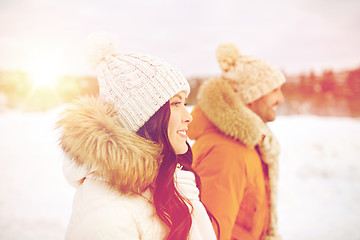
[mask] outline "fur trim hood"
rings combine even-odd
[[[60,146],[66,155],[76,166],[86,170],[96,178],[101,179],[106,182],[112,187],[125,194],[142,193],[153,183],[157,175],[160,162],[160,147],[152,141],[147,140],[128,130],[121,126],[120,122],[117,117],[114,107],[109,103],[103,102],[99,98],[89,97],[84,97],[74,102],[60,115],[60,119],[55,126],[60,129]]]
[[[225,134],[235,139],[239,140],[248,146],[253,147],[261,142],[267,128],[264,122],[253,112],[245,105],[239,96],[237,96],[230,84],[226,80],[219,77],[215,77],[205,82],[204,82],[198,94],[198,104],[210,121]]]

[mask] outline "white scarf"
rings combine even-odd
[[[192,208],[188,205],[190,212],[191,210],[192,224],[189,235],[189,240],[215,240],[217,239],[214,231],[209,217],[204,206],[199,199],[199,190],[196,186],[194,173],[187,171],[181,170],[181,167],[178,166],[175,171],[174,177],[175,179],[176,187],[180,194],[191,202]]]

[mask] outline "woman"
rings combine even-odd
[[[111,40],[95,38],[90,55],[96,68],[100,92],[100,98],[83,98],[71,104],[56,125],[61,129],[60,145],[65,153],[64,172],[68,181],[77,188],[73,204],[72,214],[65,238],[72,239],[216,239],[207,211],[198,198],[200,182],[196,173],[191,169],[192,154],[186,139],[187,124],[193,119],[185,107],[185,100],[190,90],[188,83],[181,73],[173,67],[154,57],[133,53],[117,53]]]

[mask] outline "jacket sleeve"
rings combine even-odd
[[[74,226],[69,226],[67,234],[65,238],[67,240],[79,239],[98,240],[116,239],[139,240],[141,234],[135,221],[131,213],[131,209],[126,209],[126,207],[116,207],[110,203],[109,206],[103,206],[95,210],[91,211],[83,217],[81,221]]]
[[[246,176],[245,165],[243,160],[243,156],[236,153],[225,144],[219,144],[214,147],[207,153],[201,156],[197,161],[198,165],[195,164],[195,168],[198,174],[200,175],[202,183],[202,200],[205,205],[216,218],[220,226],[220,235],[221,239],[230,239],[231,235],[238,213],[243,196],[246,183]]]
[[[84,167],[76,165],[74,161],[72,161],[69,157],[65,156],[64,157],[62,163],[62,168],[64,176],[67,181],[72,187],[77,188],[78,188],[87,175],[92,171],[84,168]]]
[[[97,232],[98,238],[94,237],[95,234],[91,236],[94,240],[97,239],[105,240],[110,239],[120,239],[135,240],[139,240],[140,238],[140,234],[139,234],[137,226],[133,219],[129,219],[127,214],[121,213],[123,214],[119,217],[118,215],[116,220],[113,219],[106,216],[99,222],[102,226],[102,228]],[[86,238],[89,239],[91,238]]]

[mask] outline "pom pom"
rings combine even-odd
[[[108,33],[104,32],[98,32],[90,35],[87,39],[85,49],[86,61],[89,66],[93,69],[95,69],[98,64],[103,60],[104,60],[106,56],[115,55],[117,50],[115,43],[115,37]]]
[[[227,44],[223,44],[219,45],[216,51],[216,56],[219,64],[223,71],[227,71],[231,68],[230,67],[234,66],[237,59],[241,56],[239,51],[237,47],[234,44],[230,43],[225,43]]]

